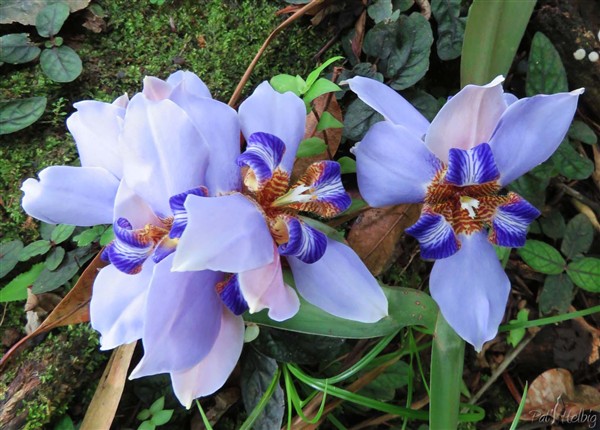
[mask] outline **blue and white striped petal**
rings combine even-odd
[[[341,179],[341,169],[339,163],[332,161],[321,161],[311,164],[308,168],[305,173],[289,191],[274,202],[274,206],[286,206],[300,211],[309,212],[327,218],[333,217],[346,210],[351,205],[351,200],[344,188]]]
[[[490,147],[487,143],[483,143],[475,147],[467,150],[452,148],[449,151],[449,158],[448,169],[445,178],[445,182],[460,186],[480,184],[492,181],[497,180],[500,175],[496,165],[492,151]]]
[[[507,196],[509,200],[507,203],[498,206],[491,220],[491,231],[489,237],[490,242],[500,246],[513,247],[521,247],[525,244],[528,225],[540,215],[540,211],[533,206],[517,194],[511,192]]]
[[[260,190],[269,181],[280,164],[286,149],[285,144],[281,139],[274,135],[268,133],[256,132],[251,135],[247,140],[247,149],[237,158],[237,164],[241,167],[248,166],[249,170],[244,179],[245,185],[252,191]]]
[[[307,264],[311,264],[317,261],[324,255],[327,245],[327,239],[325,234],[320,231],[315,229],[296,218],[291,216],[281,217],[287,226],[289,241],[278,247],[280,255],[289,256],[293,256]]]
[[[451,225],[442,215],[430,212],[423,212],[421,216],[416,223],[404,231],[419,240],[421,256],[425,259],[439,259],[446,258],[456,253],[460,249],[460,244],[456,237]]]
[[[236,315],[240,315],[249,309],[248,305],[242,293],[239,283],[238,276],[237,274],[233,274],[229,279],[216,285],[216,289],[222,301],[229,310]]]
[[[171,238],[166,234],[161,241],[157,244],[152,255],[152,260],[156,263],[161,261],[176,250],[178,239]]]
[[[136,274],[141,271],[142,265],[152,252],[154,247],[154,242],[148,237],[143,234],[143,230],[133,230],[131,224],[124,218],[119,218],[114,224],[115,240],[108,246],[102,256],[107,259],[120,271],[129,274]]]
[[[173,196],[168,200],[173,214],[173,222],[169,234],[169,238],[174,239],[180,238],[186,226],[187,226],[188,218],[187,212],[184,206],[185,201],[188,195],[193,194],[202,197],[208,197],[208,188],[201,186]]]

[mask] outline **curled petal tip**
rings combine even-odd
[[[499,75],[493,79],[489,84],[485,85],[485,87],[493,87],[501,84],[505,81],[505,77],[503,75]]]
[[[585,88],[583,87],[578,89],[577,89],[570,92],[570,94],[574,95],[578,95],[576,96],[583,94],[585,92]]]

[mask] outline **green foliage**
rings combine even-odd
[[[568,91],[568,86],[566,72],[562,63],[560,56],[548,38],[544,34],[537,32],[534,36],[531,47],[529,57],[529,67],[526,84],[526,92],[527,96],[532,96],[538,94],[551,94]]]
[[[0,246],[0,278],[2,278],[12,270],[17,264],[19,262],[20,254],[24,246],[20,240],[12,240],[14,241],[3,242]]]
[[[344,125],[334,117],[331,113],[327,112],[323,112],[321,116],[317,125],[317,131],[322,131],[327,129],[336,128],[343,128]]]
[[[384,21],[388,21],[395,22],[399,18],[400,10],[393,10],[393,5],[391,0],[375,0],[367,9],[369,17],[377,24]]]
[[[600,259],[588,257],[576,260],[570,263],[567,267],[567,274],[576,285],[585,290],[596,293],[600,293]]]
[[[535,270],[541,273],[553,275],[562,273],[565,269],[566,265],[565,261],[558,251],[550,245],[540,241],[534,240],[528,240],[523,248],[519,248],[518,252],[525,262]]]
[[[543,288],[539,300],[539,309],[542,314],[550,314],[555,313],[562,314],[567,312],[573,298],[574,285],[570,279],[565,273],[562,273],[557,275],[550,275],[545,278]]]
[[[352,173],[356,173],[356,161],[349,157],[345,156],[338,159],[338,163],[340,164],[342,174]]]
[[[0,37],[0,62],[3,62],[11,64],[18,64],[30,62],[37,58],[41,51],[38,47],[31,42],[28,35],[25,33],[20,33],[16,34],[10,34]]]
[[[585,214],[578,214],[570,220],[566,227],[564,238],[561,244],[561,251],[567,258],[572,259],[579,255],[588,251],[592,244],[594,236],[593,226]]]
[[[507,337],[507,341],[512,347],[516,347],[521,341],[526,334],[526,330],[523,328],[517,328],[510,331]],[[529,310],[523,307],[517,314],[516,322],[523,322],[528,321]]]
[[[0,135],[12,133],[27,127],[39,119],[43,113],[45,109],[47,101],[45,97],[32,97],[32,98],[9,100],[0,100]]]
[[[396,390],[404,387],[408,384],[409,380],[412,376],[412,370],[408,364],[402,361],[398,361],[388,367],[369,384],[359,391],[359,394],[371,398],[386,402],[394,400],[396,392]]]
[[[54,81],[64,83],[73,81],[82,73],[82,63],[80,58],[74,50],[67,46],[60,46],[44,50],[40,56],[40,61],[41,67],[45,74]]]
[[[19,261],[25,261],[29,259],[38,255],[42,255],[46,253],[50,250],[51,246],[51,242],[46,240],[38,240],[28,245],[22,249],[19,257]]]
[[[40,11],[36,18],[36,28],[40,36],[48,38],[55,36],[59,32],[69,15],[70,11],[69,7],[66,3],[60,2],[58,3],[50,4]]]
[[[461,54],[466,23],[466,18],[460,16],[461,0],[431,0],[431,10],[435,19],[438,24],[438,37],[436,43],[438,57],[443,60],[451,60],[459,57]]]
[[[27,299],[27,289],[39,276],[39,275],[44,268],[44,263],[39,263],[31,267],[27,272],[20,274],[0,290],[0,302],[18,301]]]
[[[153,402],[148,409],[143,409],[137,414],[136,418],[143,422],[138,426],[138,430],[153,430],[157,427],[168,423],[172,418],[174,411],[173,409],[164,409],[165,403],[165,397],[163,396]]]
[[[273,359],[265,356],[256,351],[252,348],[248,348],[244,354],[241,361],[241,393],[245,409],[249,416],[259,406],[262,397],[267,393],[274,378],[279,376],[277,362]],[[269,430],[276,430],[281,428],[284,412],[284,397],[282,388],[277,384],[274,389],[271,396],[253,422],[253,428]]]
[[[324,140],[318,137],[311,137],[300,142],[297,152],[296,157],[300,158],[314,156],[323,153],[327,149],[327,145],[325,144]]]
[[[50,240],[55,244],[59,244],[63,242],[69,238],[73,233],[76,226],[63,224],[58,224],[52,231],[50,236]]]
[[[581,121],[576,120],[572,123],[568,133],[569,138],[585,143],[589,145],[595,145],[597,142],[597,137],[593,130],[585,123]]]

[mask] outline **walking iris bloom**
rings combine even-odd
[[[264,81],[239,108],[241,128],[247,142],[246,152],[230,161],[241,167],[243,183],[220,196],[189,195],[184,204],[188,224],[179,241],[174,259],[174,270],[213,270],[228,273],[227,280],[217,288],[225,304],[236,314],[249,310],[255,312],[268,307],[271,319],[282,320],[293,316],[298,310],[299,302],[295,291],[284,283],[282,272],[282,255],[292,271],[297,290],[307,301],[336,316],[364,322],[375,322],[387,315],[387,301],[379,285],[351,248],[327,237],[324,233],[310,226],[301,213],[330,218],[349,208],[350,200],[341,183],[339,163],[323,161],[312,164],[300,178],[291,182],[291,174],[297,148],[304,135],[306,115],[303,100],[291,93],[280,94]]]
[[[239,155],[239,121],[234,110],[212,98],[204,83],[191,72],[177,72],[164,81],[150,77],[144,79],[144,90],[129,100],[124,96],[112,104],[86,100],[76,104],[77,111],[68,119],[67,124],[76,141],[82,167],[54,166],[40,171],[39,180],[29,179],[23,183],[23,207],[28,214],[46,222],[84,226],[113,223],[116,238],[102,254],[111,264],[99,271],[94,283],[90,309],[92,326],[101,333],[101,349],[108,349],[142,339],[145,355],[130,377],[162,373],[170,373],[175,393],[182,403],[189,407],[195,397],[211,394],[222,386],[235,366],[242,350],[244,329],[242,317],[233,314],[220,300],[214,286],[224,280],[224,274],[215,271],[171,272],[173,253],[185,224],[185,214],[181,213],[182,202],[188,194],[208,194],[208,186],[215,194],[239,182],[238,166],[229,167],[222,161]]]
[[[540,95],[519,100],[512,95],[503,93],[501,76],[486,86],[468,85],[446,103],[431,124],[401,96],[383,84],[368,78],[356,77],[347,81],[353,91],[367,104],[383,115],[386,120],[373,125],[355,149],[358,183],[361,194],[370,205],[377,207],[402,203],[424,203],[419,221],[406,231],[419,241],[423,258],[436,260],[430,276],[430,290],[444,317],[457,333],[479,351],[485,342],[494,338],[503,317],[511,283],[503,270],[491,244],[509,247],[524,246],[528,226],[539,214],[538,210],[514,192],[502,193],[502,188],[550,157],[565,136],[573,117],[581,90],[551,95]]]
[[[362,321],[376,321],[387,314],[387,300],[373,277],[349,247],[332,241],[303,221],[298,212],[311,212],[327,218],[341,212],[350,204],[341,184],[338,163],[318,162],[290,188],[289,177],[296,149],[304,133],[305,104],[291,93],[280,95],[265,83],[243,105],[239,114],[225,104],[212,99],[204,83],[191,72],[177,72],[164,81],[150,77],[145,78],[143,91],[130,99],[123,97],[111,104],[93,101],[76,103],[77,111],[66,122],[76,141],[82,167],[54,166],[40,171],[39,180],[29,179],[23,183],[23,207],[29,215],[46,222],[85,226],[113,223],[115,239],[101,254],[110,264],[99,272],[94,283],[90,309],[92,326],[101,333],[101,349],[109,349],[141,339],[145,354],[130,376],[134,378],[161,373],[170,373],[174,390],[181,403],[189,407],[195,397],[209,395],[222,386],[238,361],[243,346],[244,324],[241,315],[247,308],[252,312],[268,307],[270,317],[280,321],[296,314],[300,303],[295,291],[283,283],[280,255],[287,255],[300,292],[311,302],[336,315]],[[240,156],[240,121],[246,134],[248,120],[262,132],[248,132],[248,150]],[[254,112],[244,115],[245,105]],[[255,95],[267,92],[267,100]]]

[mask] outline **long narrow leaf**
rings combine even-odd
[[[534,8],[536,1],[532,0],[504,1],[496,0],[474,0],[468,15],[462,51],[461,68],[461,87],[471,83],[481,85],[489,83],[495,76],[507,74],[509,70]]]

